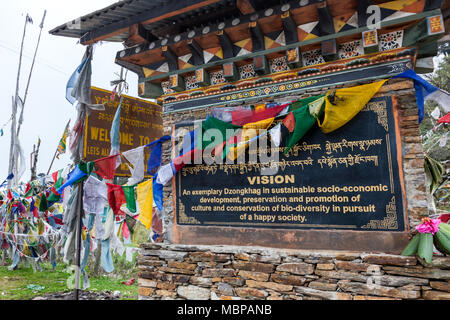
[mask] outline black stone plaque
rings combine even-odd
[[[328,229],[378,231],[405,231],[402,185],[400,179],[395,123],[391,97],[373,98],[359,114],[341,128],[329,134],[324,134],[316,124],[287,154],[283,155],[284,143],[271,151],[279,153],[279,161],[262,164],[260,163],[197,165],[189,165],[180,170],[175,177],[175,202],[177,225],[249,227],[261,228]],[[276,175],[263,175],[260,168],[265,166],[279,167]],[[193,126],[181,125],[190,130]]]

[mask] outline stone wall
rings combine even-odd
[[[426,187],[425,183],[424,158],[421,138],[419,129],[418,118],[418,111],[415,96],[413,81],[402,79],[389,79],[374,97],[385,96],[394,96],[397,102],[398,110],[398,121],[401,140],[403,164],[402,168],[406,195],[406,203],[409,225],[413,227],[421,222],[421,217],[429,215]],[[172,135],[172,128],[175,123],[204,119],[210,112],[211,108],[204,108],[200,109],[168,114],[163,115],[164,135]],[[295,95],[286,95],[269,98],[251,103],[270,102],[280,102],[291,101],[325,93],[331,89],[346,87],[351,87],[371,82],[372,81],[361,81],[354,83],[317,89],[310,89],[303,93]],[[170,232],[173,220],[172,186],[169,182],[164,188],[164,211],[165,217],[164,222],[164,242],[172,242],[172,237]],[[170,162],[172,151],[172,141],[164,142],[163,149],[163,163]],[[182,135],[176,138],[181,139]]]
[[[139,299],[182,299],[197,300],[208,299],[237,300],[241,299],[278,300],[359,300],[450,299],[450,257],[434,257],[432,264],[427,264],[418,258],[384,254],[342,251],[320,251],[277,249],[258,247],[228,246],[207,246],[156,244],[143,244],[139,259]]]

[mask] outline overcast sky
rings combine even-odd
[[[85,47],[77,43],[78,39],[50,35],[48,31],[69,21],[112,4],[114,0],[79,0],[75,1],[47,0],[17,0],[13,1],[2,1],[2,9],[0,13],[0,64],[1,76],[0,94],[1,108],[0,127],[5,132],[0,138],[0,184],[8,174],[11,122],[4,127],[11,115],[11,98],[15,92],[20,48],[25,18],[27,13],[33,18],[33,24],[28,24],[26,33],[19,89],[19,95],[23,98],[34,52],[38,37],[44,8],[47,12],[24,111],[24,119],[19,138],[25,154],[27,169],[21,180],[27,182],[30,178],[30,154],[39,137],[41,141],[37,166],[37,173],[46,173],[68,120],[71,119],[71,127],[76,122],[76,111],[65,98],[65,87],[68,79],[81,61]],[[115,74],[120,72],[120,67],[114,63],[115,53],[123,48],[122,43],[102,43],[95,46],[92,64],[92,85],[111,90],[110,81],[118,78]],[[70,151],[67,152],[54,161],[51,172],[58,170],[70,163]],[[128,71],[129,95],[137,97],[137,75]]]

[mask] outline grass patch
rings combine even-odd
[[[73,271],[68,273],[69,264],[59,261],[54,271],[50,263],[41,263],[42,271],[38,271],[34,272],[32,266],[26,267],[22,264],[15,270],[10,271],[7,266],[0,266],[0,300],[27,300],[50,293],[65,292],[73,291],[67,285],[68,279],[73,275]],[[120,291],[122,300],[132,300],[137,299],[138,295],[136,253],[132,262],[126,261],[125,254],[123,256],[113,255],[114,265],[115,269],[110,275],[103,272],[99,275],[95,277],[89,271],[93,268],[88,264],[88,271],[90,286],[87,290],[100,292],[107,291]],[[27,285],[36,285],[43,286],[44,290],[34,290],[27,288]],[[124,285],[122,282],[134,277],[137,280],[131,285]],[[9,266],[12,261],[8,261]]]

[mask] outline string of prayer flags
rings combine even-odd
[[[150,229],[152,222],[153,197],[153,180],[151,177],[150,179],[137,185],[136,189],[136,193],[137,201],[140,211],[138,219],[146,228],[146,229]]]
[[[116,216],[125,214],[119,210],[124,202],[130,212],[135,213],[136,211],[136,203],[135,190],[134,186],[125,186],[117,185],[106,183],[108,189],[107,194],[108,203],[111,208]]]
[[[198,134],[202,137],[201,143],[198,143],[198,148],[202,150],[206,148],[213,148],[227,140],[228,138],[233,136],[237,134],[239,129],[241,129],[241,126],[226,122],[216,118],[208,116],[206,120],[202,122],[201,127],[201,133]]]
[[[240,142],[236,146],[230,147],[228,155],[228,159],[234,160],[242,155],[245,151],[249,144],[249,141],[258,136],[262,130],[267,130],[272,124],[275,118],[270,118],[256,122],[248,123],[243,125],[242,129]]]
[[[318,125],[324,133],[329,133],[334,131],[341,127],[349,121],[361,111],[361,110],[369,101],[387,80],[383,80],[363,85],[347,88],[338,89],[334,91],[329,91],[325,99],[324,118],[322,124],[318,119]]]
[[[295,101],[289,105],[289,107],[288,111],[291,112],[295,110],[310,104],[318,99],[323,98],[326,96],[324,95],[320,95],[316,96],[313,96],[298,100]]]
[[[250,110],[244,110],[236,111],[232,113],[232,124],[239,126],[242,126],[248,123],[256,122],[270,118],[273,118],[280,114],[285,108],[289,106],[289,102],[285,104],[280,105],[270,108],[266,108],[260,111]]]
[[[171,139],[171,136],[167,135],[166,135],[146,145],[151,151],[151,153],[148,160],[147,167],[147,173],[151,175],[154,173],[157,168],[161,165],[162,147],[162,143],[166,141]]]
[[[94,168],[94,162],[88,162],[88,163],[81,161],[68,175],[68,177],[65,183],[60,187],[56,190],[58,194],[62,194],[63,190],[68,186],[70,186],[79,182],[83,179],[90,175]]]

